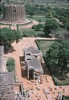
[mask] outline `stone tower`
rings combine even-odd
[[[0,46],[0,72],[7,72],[6,65],[6,60],[4,56],[4,46]]]
[[[25,22],[26,18],[25,13],[25,8],[23,4],[19,3],[15,4],[17,3],[12,3],[14,4],[4,4],[3,9],[3,21],[4,21],[8,23],[21,23]]]

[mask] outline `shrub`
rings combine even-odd
[[[69,85],[69,79],[64,79],[66,80],[61,81],[55,77],[53,76],[54,83],[58,86],[63,85]]]
[[[34,25],[33,24],[32,29],[37,30],[37,25]]]
[[[37,32],[36,32],[32,29],[25,29],[21,30],[21,32],[22,33],[24,37],[36,37],[38,35]]]
[[[33,25],[32,28],[33,29],[36,31],[40,31],[39,30],[44,28],[45,27],[41,24],[37,24],[39,25]]]
[[[8,72],[14,71],[15,69],[15,62],[14,58],[8,58],[8,60],[6,64]]]

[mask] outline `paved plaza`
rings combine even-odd
[[[44,74],[40,77],[42,81],[42,83],[38,83],[37,85],[37,80],[27,80],[26,70],[26,66],[24,64],[22,65],[21,66],[20,59],[24,54],[23,49],[27,48],[28,47],[32,46],[37,48],[37,46],[35,42],[35,40],[36,38],[27,37],[26,39],[26,37],[24,38],[17,43],[15,42],[11,45],[14,47],[14,51],[8,54],[7,56],[13,57],[15,60],[15,68],[16,74],[18,81],[23,82],[24,89],[28,91],[29,91],[29,95],[27,99],[28,100],[56,100],[57,97],[59,97],[59,92],[62,92],[62,95],[66,95],[69,96],[69,86],[55,86],[49,71],[45,65],[44,61],[43,59],[43,64]],[[38,37],[37,39],[39,39]]]

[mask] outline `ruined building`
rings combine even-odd
[[[14,72],[7,72],[6,65],[6,58],[4,56],[4,47],[2,46],[0,46],[0,100],[15,100],[14,97]]]

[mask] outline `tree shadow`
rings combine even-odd
[[[16,51],[13,46],[9,46],[11,47],[7,47],[5,48],[4,46],[4,53],[6,54],[11,53]]]
[[[51,75],[49,70],[45,63],[43,63],[41,64],[44,72],[44,75]]]

